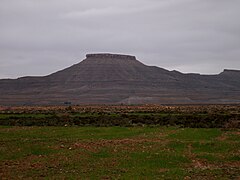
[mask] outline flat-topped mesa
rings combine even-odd
[[[130,60],[136,60],[136,57],[134,56],[129,55],[113,54],[101,53],[103,54],[99,53],[101,54],[87,54],[86,57],[89,58],[105,59],[115,59]]]

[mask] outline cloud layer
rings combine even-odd
[[[15,77],[30,75],[45,75],[76,63],[83,59],[86,53],[97,52],[105,52],[129,54],[136,55],[139,60],[148,65],[154,65],[169,69],[175,69],[184,72],[195,72],[209,74],[221,72],[225,68],[236,69],[240,69],[240,25],[239,21],[240,13],[239,9],[240,5],[239,0],[160,0],[84,0],[0,0],[0,78]]]

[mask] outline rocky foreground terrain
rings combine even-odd
[[[83,61],[70,67],[47,76],[39,77],[23,77],[16,79],[4,79],[0,80],[0,105],[51,105],[76,104],[231,104],[240,103],[240,70],[225,70],[221,73],[216,75],[184,74],[177,71],[169,71],[165,69],[153,66],[149,66],[145,65],[139,61],[133,56],[113,54],[88,54]]]

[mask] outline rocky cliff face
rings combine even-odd
[[[133,56],[114,54],[88,54],[84,60],[77,64],[63,70],[44,77],[25,77],[13,80],[0,80],[0,104],[4,105],[41,104],[52,104],[61,105],[66,101],[75,104],[114,104],[118,103],[135,104],[147,103],[166,104],[176,104],[226,103],[240,103],[240,72],[236,70],[226,70],[218,75],[211,75],[211,76],[195,74],[185,74],[175,71],[169,71],[161,68],[144,65]]]

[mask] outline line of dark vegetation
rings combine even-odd
[[[58,109],[38,110],[24,110],[22,111],[7,109],[0,111],[0,125],[13,126],[100,126],[98,127],[117,126],[129,127],[134,126],[176,126],[180,127],[203,128],[240,128],[240,115],[239,106],[234,107],[222,108],[210,107],[198,108],[184,107],[176,108],[178,107],[170,108],[161,108],[153,110],[149,107],[132,109],[122,109],[107,107],[107,110],[100,108],[83,109],[84,111],[80,108],[70,107]]]

